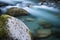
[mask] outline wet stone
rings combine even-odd
[[[44,28],[50,28],[54,26],[49,22],[45,21],[43,21],[38,24]]]
[[[25,10],[21,8],[13,7],[9,9],[8,8],[7,14],[13,16],[24,16],[30,14]]]
[[[7,24],[3,27],[7,27],[8,31],[7,29],[8,32],[6,32],[10,35],[8,36],[13,38],[13,40],[17,39],[15,40],[26,40],[27,36],[30,37],[27,39],[30,40],[31,40],[30,33],[27,33],[30,32],[30,31],[26,25],[20,20],[14,17],[10,16],[7,16],[11,18],[9,19],[10,18],[6,19],[9,21],[5,23]],[[5,14],[4,17],[6,16]],[[1,27],[1,23],[0,25]],[[29,31],[27,32],[25,31]],[[4,20],[4,19],[3,18],[3,20]],[[16,26],[15,27],[15,25],[16,25]],[[18,25],[19,25],[19,26],[18,27]],[[26,29],[27,29],[28,30],[26,30]],[[28,34],[29,35],[27,35],[27,34]]]
[[[52,32],[51,33],[51,29],[39,29],[41,30],[37,30],[36,33],[37,33],[36,36],[42,38],[50,36]]]

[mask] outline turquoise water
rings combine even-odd
[[[56,25],[57,27],[58,28],[57,24],[58,26],[60,23],[60,17],[59,17],[54,14],[60,14],[58,12],[51,10],[40,8],[38,8],[34,7],[36,8],[32,7],[33,8],[23,8],[26,10],[31,14],[27,16],[17,17],[21,20],[29,27],[33,34],[35,34],[35,30],[39,27],[42,29],[44,28],[38,24],[42,21],[46,21],[52,23],[54,26],[55,24],[54,29],[55,27]],[[31,21],[27,20],[27,18],[31,18],[32,20]]]
[[[40,6],[42,5],[38,6],[40,5],[37,6],[36,4],[34,5],[31,6],[33,7],[27,7],[25,4],[25,7],[21,7],[24,9],[29,12],[30,15],[17,17],[17,18],[21,20],[25,23],[28,28],[29,26],[30,31],[31,29],[32,34],[34,34],[35,36],[36,32],[36,31],[38,28],[42,29],[44,28],[40,25],[38,24],[43,21],[49,22],[55,26],[52,26],[50,29],[54,30],[52,31],[56,31],[56,30],[60,32],[60,14],[60,10],[53,7],[49,7],[44,5]],[[57,38],[52,36],[53,37],[51,37],[45,40],[60,40],[60,39]],[[39,0],[34,1],[36,0],[30,0],[28,1],[38,2]],[[21,5],[19,6],[18,4],[17,7],[18,5],[18,9]],[[1,9],[5,11],[7,10]],[[46,39],[41,39],[44,40]],[[58,28],[59,30],[57,30]],[[24,1],[25,1],[26,0],[24,0]],[[37,2],[37,4],[38,4],[38,3]],[[16,6],[17,5],[15,5],[15,6]],[[7,5],[7,7],[8,7],[8,6]],[[12,6],[11,5],[11,7],[12,7]]]

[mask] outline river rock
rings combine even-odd
[[[7,15],[8,14],[12,16],[17,16],[28,15],[28,12],[25,10],[21,8],[13,7],[11,9],[10,7],[7,11]]]
[[[26,18],[26,20],[30,22],[34,21],[34,19],[32,18]]]
[[[46,37],[50,36],[52,32],[51,33],[51,29],[39,29],[41,30],[37,30],[37,37],[43,38]]]
[[[58,18],[60,18],[60,14],[56,14],[54,15]]]
[[[50,23],[46,21],[42,21],[38,24],[44,27],[42,28],[51,28],[53,25]]]
[[[28,27],[20,20],[11,16],[7,15],[1,15],[0,18],[0,39],[5,40],[13,40],[11,39],[16,40],[31,40],[31,34],[30,36],[31,33]],[[9,37],[9,38],[8,39],[8,37]]]

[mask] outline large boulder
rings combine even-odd
[[[12,16],[17,16],[28,15],[28,12],[25,10],[21,8],[13,7],[7,10],[7,14],[11,15]]]
[[[28,27],[20,20],[11,16],[7,15],[1,15],[0,18],[0,40],[31,40],[31,33]]]

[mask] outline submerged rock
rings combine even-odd
[[[43,21],[38,24],[44,27],[42,28],[51,28],[53,25],[50,23],[46,21]]]
[[[37,30],[37,37],[43,38],[46,37],[50,36],[52,32],[51,33],[51,29],[39,29],[41,30]]]
[[[28,15],[28,12],[25,10],[21,8],[13,7],[9,9],[8,8],[7,14],[11,15],[12,16],[17,16]]]
[[[13,40],[11,39],[16,40],[31,40],[31,36],[30,33],[31,33],[28,27],[20,20],[11,16],[7,15],[4,15],[0,16],[0,38],[2,38],[2,40]],[[5,39],[5,37],[6,37],[6,38]],[[8,39],[8,37],[9,37],[9,38]]]
[[[60,14],[55,14],[56,17],[60,18]]]
[[[34,19],[32,18],[26,18],[26,20],[30,22],[34,21]]]

